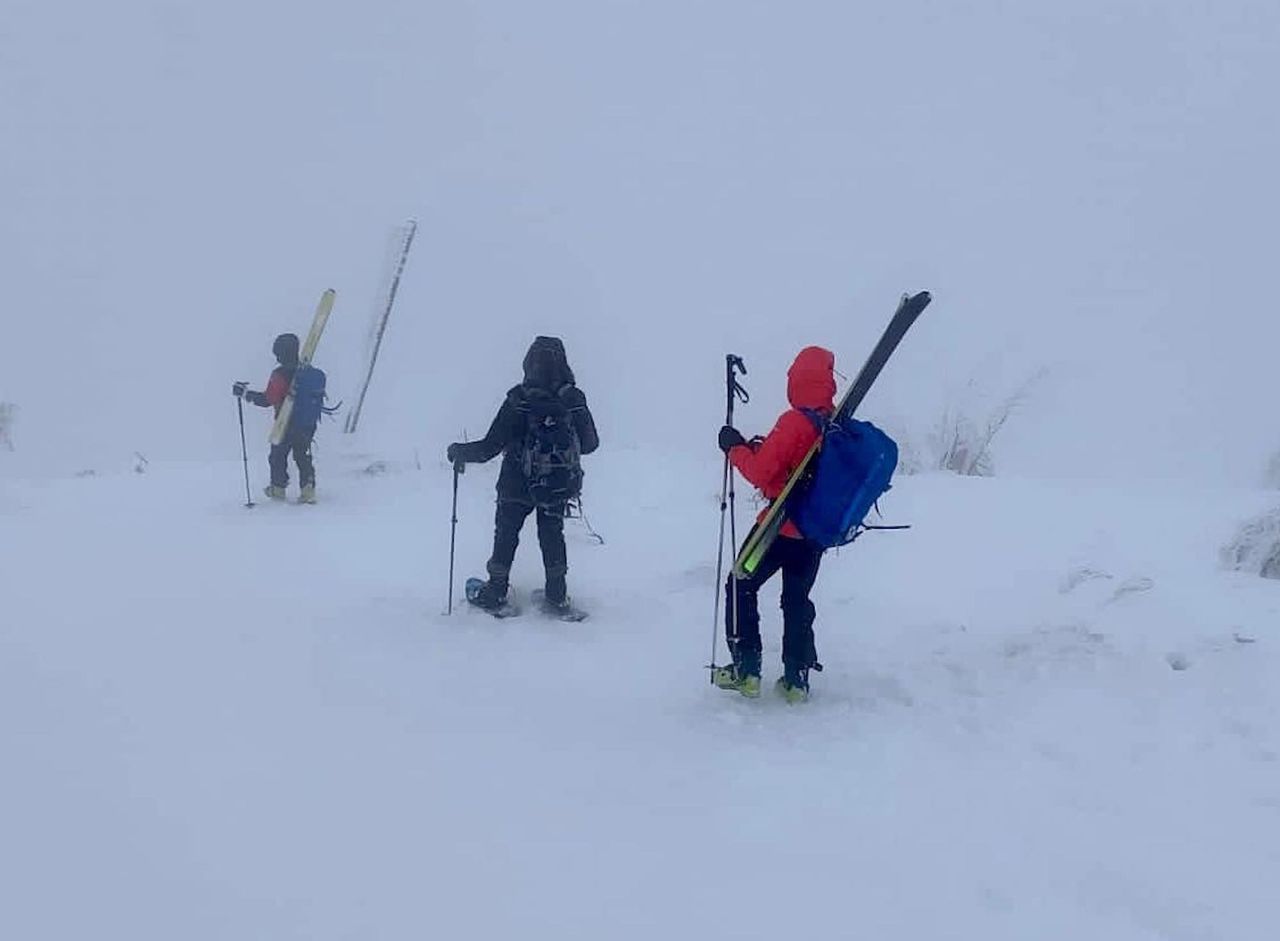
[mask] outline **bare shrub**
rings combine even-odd
[[[15,450],[12,434],[12,429],[16,419],[17,406],[12,403],[0,402],[0,446],[10,451]]]
[[[1230,569],[1260,575],[1267,578],[1280,579],[1280,508],[1247,522],[1232,541],[1223,548],[1220,555],[1224,566]]]
[[[993,444],[1013,415],[1025,406],[1036,387],[1048,373],[1042,368],[1030,376],[1011,392],[998,400],[994,406],[975,415],[973,407],[949,406],[941,415],[927,439],[930,466],[965,476],[993,476],[995,472]],[[979,399],[977,380],[971,380],[967,387],[970,399]]]

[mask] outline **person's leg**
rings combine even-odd
[[[299,501],[303,503],[316,503],[315,484],[315,470],[311,452],[312,443],[314,432],[294,435],[292,441],[292,454],[299,471],[300,494]]]
[[[817,661],[815,638],[813,628],[816,610],[810,597],[820,566],[822,549],[805,540],[780,538],[777,542],[785,544],[781,550],[782,588],[780,601],[784,625],[782,652],[785,681],[789,687],[808,690],[808,671]]]
[[[501,597],[505,597],[512,565],[519,542],[520,531],[533,506],[515,501],[498,500],[496,508],[493,553],[487,564],[489,583]]]
[[[315,487],[315,469],[311,450],[314,432],[310,434],[300,434],[293,437],[292,444],[292,451],[294,460],[298,468],[300,487]]]
[[[266,494],[274,499],[283,499],[285,489],[289,482],[288,464],[289,446],[286,442],[270,447],[268,458],[270,473],[270,483]]]
[[[553,605],[562,605],[567,597],[566,577],[567,573],[567,551],[564,536],[564,506],[558,507],[542,507],[537,510],[537,532],[545,569],[545,595],[547,602]]]
[[[759,626],[758,591],[778,570],[781,564],[776,539],[751,576],[735,579],[731,573],[725,584],[725,628],[727,645],[740,674],[759,677],[760,673],[762,645]]]

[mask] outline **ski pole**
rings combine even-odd
[[[452,508],[451,521],[451,531],[449,561],[449,582],[448,591],[447,614],[451,615],[452,610],[456,540],[456,532],[458,519],[457,514],[458,484],[464,465],[460,462],[454,462],[453,469]]]
[[[736,551],[736,497],[734,480],[727,451],[723,463],[720,511],[719,542],[715,583],[715,598],[712,637],[710,672],[711,682],[714,683],[715,658],[720,618],[721,580],[723,573],[725,518],[728,509],[730,525],[730,540]],[[747,374],[742,358],[734,354],[726,354],[726,425],[732,425],[735,401],[749,402],[749,395],[737,378],[737,373]],[[731,572],[733,587],[730,603],[732,628],[729,636],[735,641],[737,637],[737,572]]]
[[[245,484],[246,492],[246,508],[251,508],[255,505],[252,500],[249,476],[248,462],[243,409],[243,398],[237,395],[237,405],[239,421]]]

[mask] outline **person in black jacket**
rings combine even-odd
[[[539,335],[533,342],[523,360],[524,381],[509,391],[483,440],[449,444],[446,454],[451,464],[483,463],[502,453],[503,459],[497,483],[497,502],[493,554],[487,564],[488,579],[473,603],[490,610],[505,604],[511,568],[525,519],[536,510],[538,536],[545,569],[545,601],[551,608],[567,608],[567,556],[563,531],[568,501],[580,494],[582,474],[578,456],[594,453],[600,442],[584,393],[576,386],[561,339]]]

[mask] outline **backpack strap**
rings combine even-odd
[[[857,540],[860,536],[869,531],[889,531],[906,530],[912,528],[910,524],[900,525],[869,525],[864,523],[859,525],[853,537],[849,541],[848,545]]]
[[[812,423],[820,435],[824,435],[829,422],[829,418],[819,411],[815,409],[801,407],[796,409]]]

